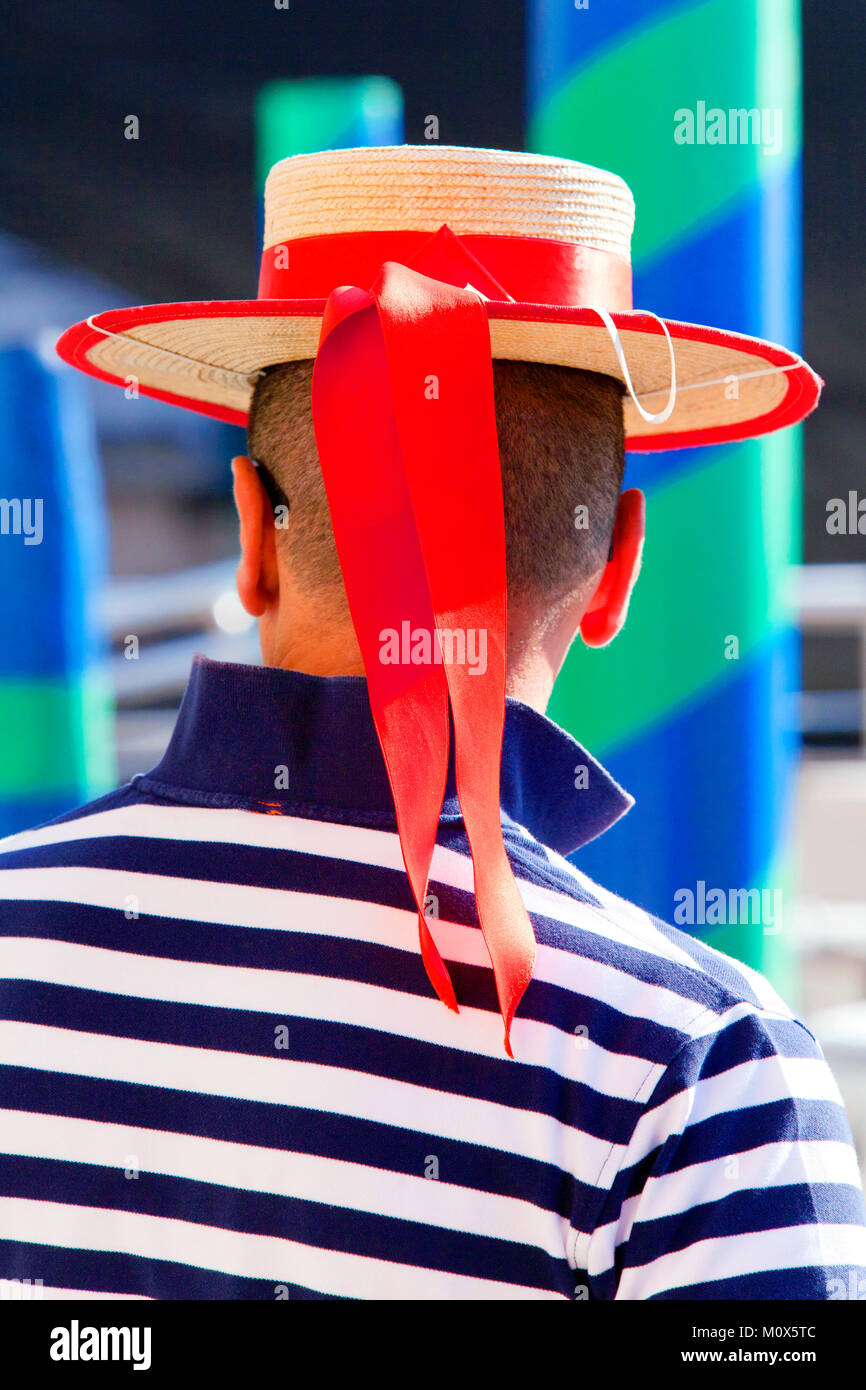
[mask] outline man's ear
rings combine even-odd
[[[611,558],[605,567],[598,585],[584,612],[580,625],[580,635],[588,647],[603,647],[613,640],[624,624],[631,594],[639,572],[645,533],[645,496],[639,489],[629,489],[621,494],[613,530]]]
[[[241,556],[237,573],[237,590],[243,606],[252,617],[261,617],[279,594],[279,579],[276,550],[276,538],[272,508],[255,468],[247,456],[237,456],[232,461],[234,499],[239,516]]]

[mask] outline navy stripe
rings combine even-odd
[[[654,1218],[651,1222],[634,1222],[628,1239],[617,1251],[617,1271],[651,1262],[662,1250],[666,1253],[684,1249],[701,1240],[752,1233],[771,1233],[775,1230],[819,1221],[856,1226],[860,1219],[860,1198],[856,1189],[839,1184],[801,1183],[735,1191],[723,1198],[665,1217]]]
[[[772,1269],[726,1278],[673,1287],[650,1295],[648,1301],[696,1300],[731,1300],[750,1301],[773,1300],[827,1300],[830,1283],[834,1278],[843,1281],[847,1286],[849,1267],[825,1266],[798,1266],[781,1269]]]
[[[120,835],[100,836],[7,851],[0,862],[3,869],[54,867],[87,867],[168,877],[300,892],[358,901],[371,901],[410,912],[416,911],[405,871],[280,848]],[[469,924],[478,923],[471,905],[471,896],[449,888],[454,897],[454,907]]]
[[[10,1197],[40,1201],[50,1194],[50,1201],[189,1221],[222,1229],[272,1237],[364,1257],[427,1268],[470,1277],[514,1282],[533,1288],[570,1292],[571,1275],[565,1260],[557,1261],[539,1248],[502,1239],[261,1191],[252,1191],[141,1170],[137,1179],[126,1178],[122,1168],[0,1154],[0,1191]]]
[[[0,1240],[0,1268],[8,1279],[41,1279],[44,1286],[107,1293],[129,1294],[161,1300],[254,1300],[276,1301],[275,1282],[207,1270],[178,1262],[117,1252],[104,1252]],[[289,1300],[334,1300],[334,1295],[317,1292],[287,1281]]]
[[[0,1105],[4,1109],[63,1116],[195,1136],[313,1155],[416,1176],[424,1171],[426,1157],[432,1152],[438,1156],[441,1180],[491,1194],[526,1199],[538,1207],[568,1218],[573,1211],[587,1212],[596,1208],[603,1192],[550,1163],[440,1135],[326,1111],[176,1090],[170,1088],[0,1065]]]
[[[770,1142],[797,1144],[812,1140],[850,1143],[850,1133],[844,1112],[836,1102],[795,1097],[786,1097],[775,1102],[723,1113],[691,1125],[665,1160],[664,1171],[674,1172],[694,1164],[760,1147]]]
[[[810,1032],[799,1021],[761,1017],[750,1013],[730,1023],[720,1032],[700,1038],[683,1047],[668,1064],[647,1105],[648,1111],[657,1108],[675,1096],[701,1082],[723,1077],[731,1069],[750,1062],[777,1056],[794,1059],[815,1059],[817,1054],[816,1044]],[[735,1078],[732,1084],[742,1090],[742,1081]]]
[[[641,1192],[649,1178],[678,1172],[695,1164],[728,1159],[771,1143],[790,1143],[830,1140],[850,1144],[850,1132],[844,1112],[835,1102],[786,1097],[779,1101],[731,1110],[690,1125],[682,1134],[676,1133],[664,1144],[655,1148],[637,1163],[621,1167],[611,1185],[599,1225],[616,1220],[624,1203]],[[857,1193],[856,1202],[862,1205],[862,1196]]]

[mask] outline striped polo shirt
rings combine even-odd
[[[864,1209],[855,1153],[837,1089],[816,1041],[762,977],[602,889],[564,857],[617,821],[631,800],[573,739],[531,708],[509,700],[502,763],[502,825],[509,855],[538,940],[537,966],[513,1025],[514,1061],[505,1055],[493,977],[474,909],[468,844],[450,776],[433,862],[428,910],[461,1007],[456,1016],[435,998],[422,964],[390,792],[362,678],[330,678],[197,660],[167,753],[154,770],[61,820],[0,842],[0,1276],[52,1297],[179,1299],[821,1299],[866,1296]]]

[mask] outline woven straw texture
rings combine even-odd
[[[635,211],[631,190],[618,176],[579,162],[540,155],[456,147],[407,145],[330,151],[289,157],[272,167],[265,185],[265,247],[316,234],[400,229],[435,231],[445,222],[456,235],[472,233],[530,236],[573,242],[611,252],[629,262]]]

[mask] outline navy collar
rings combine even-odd
[[[163,759],[144,781],[205,805],[239,806],[359,825],[396,828],[392,797],[373,722],[364,677],[322,677],[276,668],[219,662],[196,656],[173,734]],[[611,827],[634,801],[570,735],[526,704],[507,699],[500,801],[505,815],[551,849],[566,855]],[[442,819],[453,822],[461,820],[451,762]],[[580,768],[586,768],[586,786],[575,788]]]

